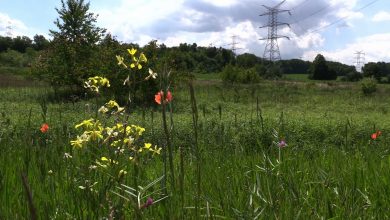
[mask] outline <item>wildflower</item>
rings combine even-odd
[[[118,65],[123,65],[126,69],[127,67],[127,66],[124,62],[124,58],[118,55],[116,55],[116,57],[118,61]]]
[[[156,79],[157,75],[157,73],[153,72],[149,67],[149,74],[145,79],[145,80],[149,80],[151,78]]]
[[[131,49],[127,49],[128,53],[132,56],[134,56],[137,51],[138,50],[133,48]]]
[[[101,161],[106,162],[104,163],[114,164],[118,164],[118,162],[114,160],[110,159],[109,159],[106,157],[101,157]]]
[[[152,205],[153,205],[154,201],[151,197],[149,197],[146,202],[147,203],[144,203],[141,207],[140,205],[140,209],[147,208]]]
[[[144,143],[144,148],[146,149],[150,149],[152,144],[150,143]]]
[[[90,118],[92,119],[85,120],[75,126],[76,129],[80,127],[83,127],[85,129],[92,129],[94,125],[94,119]]]
[[[378,131],[376,132],[371,135],[371,139],[374,140],[375,140],[383,133],[380,131]]]
[[[117,111],[112,113],[113,114],[119,113],[123,111],[124,111],[124,107],[120,107],[118,103],[116,101],[112,100],[109,101],[109,102],[104,105],[107,107],[107,112],[109,109],[116,108],[117,108]]]
[[[161,100],[162,100],[164,96],[164,92],[163,91],[159,91],[155,96],[155,102],[158,104],[162,104]],[[166,104],[172,101],[172,95],[170,91],[168,90],[167,94],[164,101],[164,104]]]
[[[88,88],[92,91],[98,93],[100,87],[110,87],[110,83],[108,79],[103,77],[97,76],[93,77],[89,77],[88,80],[89,81],[84,82],[84,88]]]
[[[53,174],[53,172],[54,171],[50,170],[48,172],[49,175]]]
[[[127,171],[126,171],[122,169],[121,169],[118,174],[118,177],[119,179],[123,177],[123,176],[127,174]]]
[[[278,144],[278,147],[283,148],[287,146],[287,142],[286,144],[285,140],[282,139]]]
[[[50,126],[46,123],[44,123],[43,125],[42,123],[40,130],[42,133],[46,133],[48,131],[49,127]]]
[[[142,62],[146,63],[147,62],[147,58],[146,57],[143,52],[142,54],[141,52],[140,56],[139,61]]]
[[[64,156],[65,159],[71,159],[72,157],[72,155],[68,153],[65,153]]]
[[[104,106],[101,106],[98,111],[100,113],[104,114],[108,112],[110,110]]]
[[[77,136],[76,140],[74,140],[70,141],[71,146],[81,148],[83,147],[85,143],[86,143],[90,140],[90,136],[86,133],[84,132],[81,136]]]

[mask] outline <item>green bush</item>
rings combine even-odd
[[[230,64],[226,66],[225,67],[221,73],[221,77],[224,82],[233,83],[241,83],[245,84],[256,83],[260,82],[261,79],[255,68],[245,69],[234,66]]]
[[[375,79],[371,78],[367,78],[365,79],[361,82],[361,86],[363,94],[365,95],[369,95],[376,92],[377,90],[377,81]]]
[[[346,75],[341,78],[341,81],[344,81],[355,82],[359,81],[363,79],[363,74],[355,71],[354,72],[350,72],[346,74]]]
[[[260,76],[265,79],[269,79],[273,80],[274,79],[278,79],[282,77],[282,71],[281,67],[277,64],[270,64],[266,66],[266,68],[265,72],[262,73],[264,74]]]

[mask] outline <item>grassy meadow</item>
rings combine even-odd
[[[264,81],[255,85],[225,85],[215,77],[205,75],[194,83],[199,125],[194,127],[188,86],[180,85],[173,89],[171,132],[175,178],[172,182],[169,177],[167,187],[158,182],[149,188],[152,192],[165,187],[165,193],[154,194],[154,200],[163,199],[143,209],[135,210],[124,189],[116,188],[109,175],[99,168],[91,169],[96,159],[78,149],[71,148],[70,142],[80,133],[74,128],[76,123],[95,116],[95,111],[106,99],[90,99],[88,95],[56,100],[51,89],[45,86],[7,87],[0,88],[0,219],[30,219],[33,211],[39,219],[298,219],[389,219],[390,203],[388,196],[390,189],[390,121],[389,112],[390,106],[389,85],[380,86],[378,92],[371,96],[363,96],[359,84],[338,82]],[[160,107],[135,108],[127,117],[130,123],[142,126],[146,129],[143,138],[159,146],[164,146],[164,133]],[[145,186],[162,176],[164,172],[163,155],[144,159],[139,170],[130,169],[120,182],[130,186],[135,180],[139,186]],[[46,121],[50,127],[47,133],[40,132],[40,125]],[[375,140],[371,140],[371,135],[379,130],[383,133]],[[288,144],[284,148],[277,145],[282,139]],[[141,202],[146,200],[150,194],[146,193]]]

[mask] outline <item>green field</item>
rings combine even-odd
[[[74,149],[69,144],[80,132],[73,127],[82,120],[94,117],[96,108],[105,103],[105,98],[93,99],[86,97],[54,99],[51,89],[43,87],[0,88],[0,186],[0,219],[21,219],[30,218],[32,205],[39,219],[132,219],[136,218],[153,219],[324,219],[389,219],[390,201],[388,197],[390,186],[389,128],[390,86],[381,86],[376,94],[369,96],[362,95],[359,84],[267,81],[252,86],[236,85],[224,85],[213,78],[196,76],[199,80],[194,86],[198,112],[198,127],[193,127],[189,89],[184,85],[179,85],[174,89],[172,105],[172,139],[175,180],[171,182],[171,172],[162,193],[152,194],[154,200],[165,198],[161,201],[143,209],[133,208],[131,201],[116,194],[127,195],[104,169],[89,169],[97,159],[93,156],[103,152],[98,143],[88,149]],[[147,108],[136,108],[128,117],[129,123],[145,127],[144,140],[160,146],[165,145],[160,109],[158,105]],[[164,154],[153,157],[146,157],[136,171],[130,161],[122,160],[128,172],[119,183],[131,186],[136,182],[141,187],[164,175]],[[46,134],[38,131],[43,122],[47,122],[50,128]],[[158,190],[165,185],[158,181],[149,191]],[[375,140],[371,140],[370,135],[379,130],[383,133]],[[283,139],[287,142],[287,147],[279,148],[276,144]],[[23,187],[22,174],[27,176],[27,189]],[[32,197],[30,201],[26,192],[30,192]],[[73,158],[64,157],[68,152]],[[140,201],[145,202],[148,194]],[[107,123],[114,119],[106,118]],[[203,83],[208,80],[212,83]]]

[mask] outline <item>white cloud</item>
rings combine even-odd
[[[29,33],[29,29],[27,27],[22,21],[9,17],[9,15],[2,13],[0,13],[0,34],[3,35],[7,35],[7,31],[11,33],[13,37],[21,35],[29,35],[26,33]],[[6,28],[9,27],[10,29]]]
[[[351,65],[353,65],[354,61],[354,53],[357,51],[363,51],[365,54],[365,62],[374,62],[381,61],[390,62],[390,55],[388,51],[390,51],[390,44],[387,43],[390,42],[390,33],[385,33],[383,34],[376,34],[361,38],[356,39],[354,43],[346,45],[346,47],[334,51],[312,50],[308,51],[304,53],[304,58],[308,60],[313,60],[315,56],[319,53],[323,54],[328,60],[332,60],[340,62]]]
[[[236,0],[202,0],[203,2],[210,3],[216,6],[222,7],[226,7],[231,6],[238,3],[238,1]]]
[[[372,21],[377,22],[386,21],[390,21],[390,12],[382,11],[379,12],[373,16]]]

